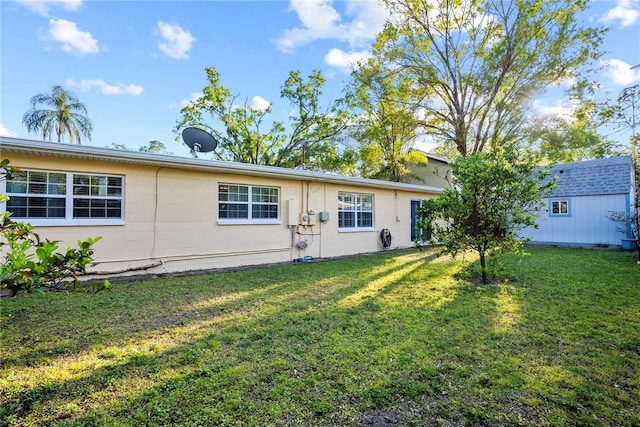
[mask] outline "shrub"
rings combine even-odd
[[[58,241],[42,240],[31,224],[12,221],[10,212],[1,212],[0,217],[0,248],[4,261],[0,266],[0,289],[8,289],[13,296],[22,291],[27,292],[33,290],[41,291],[45,288],[67,289],[79,287],[78,275],[86,274],[86,268],[95,264],[92,256],[94,251],[93,246],[102,237],[88,238],[84,241],[78,241],[78,248],[68,248],[63,252],[57,252],[59,246]],[[8,160],[1,160],[0,165],[0,179],[4,178],[11,173]],[[10,200],[8,196],[0,194],[0,204]]]

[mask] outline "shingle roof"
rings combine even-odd
[[[557,176],[557,186],[551,197],[615,194],[626,194],[630,192],[632,185],[632,156],[621,156],[619,157],[586,161],[555,165],[550,171],[550,177]]]

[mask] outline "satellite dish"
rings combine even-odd
[[[183,130],[182,137],[184,141],[191,149],[197,153],[200,152],[209,152],[214,150],[218,144],[215,138],[210,134],[204,130],[193,127],[188,127]]]

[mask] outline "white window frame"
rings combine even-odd
[[[282,224],[281,215],[282,211],[280,203],[281,199],[281,188],[276,186],[260,185],[255,185],[232,183],[223,182],[218,184],[217,209],[217,223],[220,225],[232,225],[255,224],[269,225],[278,224]],[[220,200],[222,192],[220,188],[226,186],[242,187],[247,189],[247,201],[229,200]],[[221,207],[225,204],[242,205],[247,207],[247,218],[224,218],[220,217]],[[277,218],[252,218],[253,206],[265,206],[263,205],[275,206],[277,210]],[[276,190],[277,202],[255,202],[253,199],[254,190],[263,189]]]
[[[559,198],[557,199],[553,199],[549,200],[549,217],[572,217],[571,208],[571,200],[567,198]],[[559,204],[558,205],[558,213],[553,213],[553,208],[555,203]],[[567,212],[562,213],[562,206],[565,203]]]
[[[338,232],[345,232],[375,231],[375,199],[374,194],[368,193],[358,193],[354,192],[340,191],[338,194]],[[352,227],[340,227],[340,216],[341,212],[353,212],[354,226]],[[358,222],[358,213],[371,213],[371,225],[361,226]],[[344,196],[350,196],[354,199],[353,209],[344,209],[343,202]],[[362,209],[361,207],[366,206],[360,200],[365,198],[370,199],[371,203],[370,209]]]
[[[82,226],[105,225],[124,225],[125,203],[125,177],[121,175],[104,174],[96,173],[30,169],[25,168],[21,170],[25,172],[60,174],[65,174],[65,194],[57,195],[53,194],[25,193],[11,193],[7,192],[7,177],[3,178],[0,182],[0,193],[6,194],[10,197],[58,197],[65,200],[65,217],[53,218],[31,217],[21,217],[14,215],[11,216],[11,220],[28,223],[35,226]],[[121,192],[119,196],[73,195],[74,183],[74,176],[104,177],[121,179]],[[74,218],[74,199],[113,200],[120,200],[120,214],[119,218],[90,218],[82,217]],[[7,208],[7,203],[5,202],[0,205],[0,212],[6,212]]]

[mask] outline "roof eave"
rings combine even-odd
[[[84,160],[101,161],[196,171],[225,173],[292,180],[302,180],[352,185],[363,187],[413,191],[428,193],[441,193],[443,189],[435,187],[345,176],[309,171],[233,162],[227,162],[123,150],[83,145],[72,145],[63,143],[39,141],[5,137],[0,137],[0,156],[5,152],[12,153]]]

